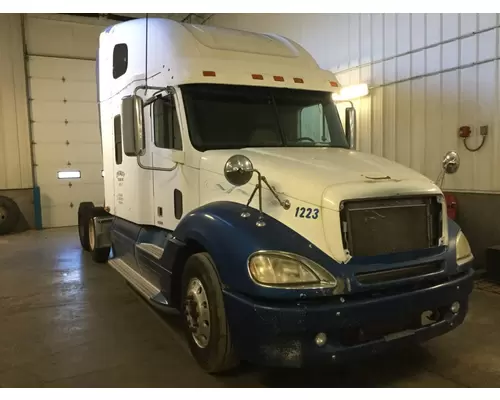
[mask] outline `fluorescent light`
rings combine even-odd
[[[58,179],[77,179],[81,178],[81,172],[77,170],[73,170],[71,171],[58,171],[57,175],[58,177]]]
[[[332,99],[335,101],[346,101],[365,96],[369,93],[367,84],[359,84],[357,85],[349,86],[341,88],[340,93],[332,93]]]

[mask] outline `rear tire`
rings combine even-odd
[[[91,251],[90,247],[89,234],[89,221],[92,216],[92,212],[94,208],[94,204],[91,202],[83,202],[79,204],[78,215],[78,223],[79,237],[82,248],[86,251]]]
[[[222,372],[236,367],[239,363],[232,344],[231,337],[226,317],[221,286],[213,261],[208,253],[199,253],[191,256],[187,261],[184,268],[182,280],[182,308],[184,325],[186,336],[192,355],[200,366],[209,373],[213,374]]]

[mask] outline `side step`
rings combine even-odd
[[[145,298],[163,306],[169,306],[167,301],[158,288],[156,287],[134,270],[125,262],[118,258],[108,260],[111,267],[117,271],[121,275],[145,297]]]
[[[154,244],[148,243],[137,243],[135,247],[149,254],[155,258],[159,260],[162,256],[164,251],[164,249]]]

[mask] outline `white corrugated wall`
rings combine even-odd
[[[463,162],[458,173],[446,178],[444,187],[449,190],[495,192],[500,192],[500,146],[499,79],[500,67],[499,14],[258,14],[217,14],[210,20],[209,24],[254,31],[279,33],[298,42],[311,52],[322,68],[336,72],[341,83],[345,85],[366,82],[372,88],[369,96],[356,102],[359,119],[358,149],[373,152],[411,167],[434,179],[439,175],[441,158],[447,150],[457,149]],[[480,143],[479,127],[486,124],[490,130],[485,145],[480,151],[473,153],[467,151],[458,137],[458,127],[469,124],[474,135],[467,141],[471,147]]]
[[[0,14],[0,190],[28,188],[32,187],[32,178],[31,155],[28,114],[26,94],[26,81],[23,51],[23,38],[20,14]]]

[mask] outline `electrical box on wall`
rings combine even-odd
[[[459,136],[463,138],[468,138],[471,134],[471,128],[468,126],[463,126],[459,128]]]
[[[481,142],[477,147],[473,148],[472,148],[468,145],[467,140],[471,135],[471,127],[469,126],[461,126],[458,133],[459,137],[463,139],[463,143],[466,149],[471,152],[475,152],[481,149],[485,143],[486,138],[488,134],[488,125],[481,125],[479,128],[479,133],[481,138]]]

